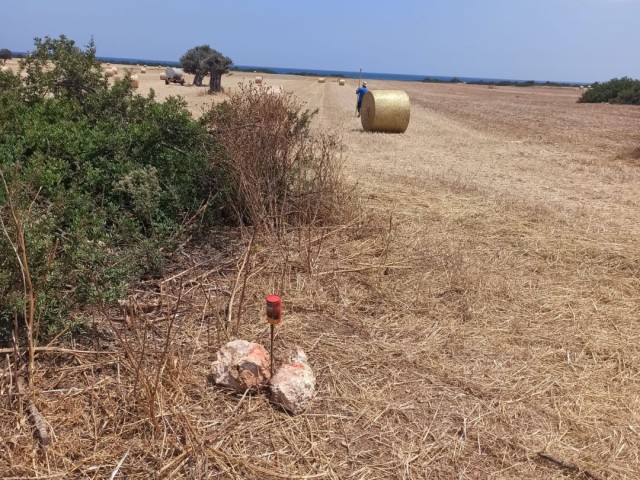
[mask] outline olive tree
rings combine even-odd
[[[181,66],[186,73],[190,73],[194,75],[194,85],[198,86],[202,86],[202,81],[206,75],[210,75],[209,93],[221,92],[221,78],[223,74],[227,72],[233,60],[207,45],[201,45],[188,50],[180,59]]]
[[[180,59],[181,65],[185,72],[192,74],[195,76],[193,84],[197,86],[202,86],[202,82],[204,78],[208,73],[203,62],[211,53],[212,49],[207,45],[202,45],[189,49]]]

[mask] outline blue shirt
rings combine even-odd
[[[358,96],[358,102],[362,102],[362,100],[367,91],[368,91],[366,86],[362,86],[357,89],[356,92]]]

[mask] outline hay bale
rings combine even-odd
[[[344,86],[346,83],[345,79],[339,79],[338,83],[339,83],[340,86]]]
[[[254,82],[257,84],[262,84],[263,82],[263,77],[261,76],[257,76],[254,78]]]
[[[118,69],[117,67],[113,67],[112,70],[114,74],[114,75],[118,75]]]
[[[114,70],[108,69],[104,72],[106,78],[114,77],[115,75],[113,71]]]
[[[165,73],[161,73],[160,75],[160,79],[162,80],[166,80],[166,78],[167,78]]]
[[[318,83],[325,83],[325,78],[323,77],[319,77],[318,79]]]
[[[130,84],[132,89],[136,89],[139,88],[139,80],[137,75],[134,75],[130,77]]]
[[[407,93],[399,90],[369,90],[364,96],[361,109],[361,120],[362,126],[365,131],[369,131],[393,133],[404,133],[409,125],[410,115],[410,101]]]
[[[141,68],[140,72],[141,74],[145,74],[146,72],[146,68],[142,67],[144,68]]]

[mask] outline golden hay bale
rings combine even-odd
[[[370,90],[365,95],[362,102],[361,113],[361,120],[362,126],[365,131],[371,131],[393,133],[404,133],[409,125],[410,117],[410,101],[407,93],[399,90]]]
[[[344,86],[346,82],[345,79],[339,79],[339,81],[338,82],[340,86]]]
[[[318,83],[325,83],[325,78],[323,77],[319,77],[318,79]]]
[[[109,63],[107,63],[106,66],[109,67],[112,65]]]
[[[263,77],[261,76],[256,76],[254,80],[255,83],[258,84],[262,84],[263,82]]]
[[[139,88],[139,80],[137,75],[132,75],[130,78],[130,84],[132,89],[136,89]]]
[[[112,70],[114,74],[114,75],[118,75],[118,69],[117,67],[113,67]]]
[[[107,78],[113,77],[115,75],[112,69],[106,69],[104,73]]]
[[[161,73],[160,75],[160,79],[162,80],[166,80],[166,75],[165,73]]]
[[[145,74],[146,72],[146,68],[142,67],[144,68],[141,68],[140,72],[141,74]]]

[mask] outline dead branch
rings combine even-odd
[[[19,393],[26,402],[27,404],[27,410],[35,428],[38,439],[41,445],[46,446],[50,444],[51,440],[47,429],[45,420],[33,401],[31,397],[30,392],[26,383],[22,377],[18,377],[16,385]]]
[[[582,468],[575,464],[565,461],[545,452],[538,452],[538,456],[566,470],[585,475],[585,476],[594,480],[603,480],[602,478],[594,474],[589,471]]]

